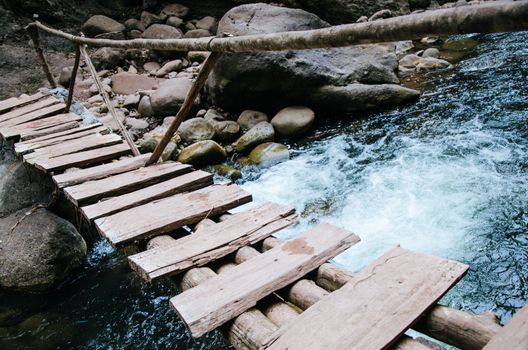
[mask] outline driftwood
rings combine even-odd
[[[38,22],[30,24],[49,33],[63,38],[78,44],[84,44],[93,46],[129,49],[140,49],[144,48],[167,51],[249,52],[264,51],[293,50],[350,46],[348,45],[415,39],[429,35],[442,35],[522,31],[528,29],[528,1],[498,1],[475,5],[436,10],[364,23],[348,24],[313,30],[289,32],[222,38],[211,37],[192,39],[171,39],[167,40],[151,39],[118,40],[100,39],[90,39],[70,34],[50,28]]]

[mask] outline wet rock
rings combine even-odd
[[[237,139],[240,133],[240,127],[238,123],[233,121],[217,121],[212,124],[216,134],[217,139],[222,142],[231,142]]]
[[[195,25],[197,29],[202,29],[206,30],[211,33],[214,33],[216,30],[217,22],[215,18],[211,16],[207,16],[197,21]]]
[[[122,32],[126,29],[124,25],[111,18],[101,15],[95,15],[90,18],[83,24],[82,29],[83,33],[89,37],[94,37],[101,34],[107,33],[118,32]]]
[[[81,265],[86,254],[87,247],[83,239],[72,224],[58,217],[45,209],[38,209],[32,212],[27,208],[0,220],[0,275],[0,286],[9,290],[27,292],[41,292],[51,289],[63,281],[77,268]]]
[[[440,57],[440,51],[436,48],[428,48],[422,53],[422,57],[427,58],[425,57],[438,58]]]
[[[21,209],[27,207],[37,204],[47,205],[52,202],[54,186],[50,178],[46,176],[32,167],[25,167],[23,163],[19,161],[14,161],[0,166],[0,217],[6,216],[12,214]]]
[[[149,137],[143,140],[142,140],[140,144],[139,143],[139,148],[142,154],[147,153],[152,153],[155,149],[159,143],[160,139],[155,137]]]
[[[215,131],[212,125],[208,121],[203,118],[192,118],[183,122],[180,126],[178,130],[179,135],[185,143],[190,144],[200,141],[207,140],[212,140],[215,136]]]
[[[184,78],[177,78],[168,80],[160,84],[160,87],[151,94],[150,99],[152,108],[155,114],[162,116],[174,115],[178,111],[186,97],[192,85],[192,81]]]
[[[432,45],[438,45],[442,44],[443,40],[435,36],[430,36],[432,37],[425,37],[420,40],[421,43]]]
[[[180,60],[174,60],[167,63],[156,72],[156,76],[158,77],[162,77],[166,75],[171,72],[177,71],[183,68],[183,62]]]
[[[422,58],[416,67],[418,71],[423,70],[431,70],[438,69],[447,68],[451,67],[451,64],[447,61],[441,59],[430,57],[424,57],[426,58]]]
[[[144,75],[135,74],[127,72],[124,72],[113,75],[111,79],[112,89],[114,93],[123,95],[127,95],[134,94],[139,91],[146,90],[152,90],[158,88],[160,81],[158,79]]]
[[[189,9],[185,6],[180,4],[175,3],[166,6],[163,8],[160,14],[163,16],[167,17],[176,16],[174,17],[184,18],[189,13]]]
[[[155,114],[152,108],[149,96],[145,96],[141,98],[141,99],[138,106],[138,111],[142,116],[147,117],[151,117]]]
[[[242,175],[241,171],[237,169],[227,165],[221,164],[217,164],[219,165],[214,165],[206,167],[204,170],[218,175],[229,179],[232,181],[236,181],[242,177]]]
[[[95,67],[98,69],[112,69],[122,64],[125,58],[125,53],[123,50],[112,48],[108,48],[104,47],[97,50],[91,57]]]
[[[143,32],[142,37],[146,39],[178,39],[182,38],[183,34],[180,30],[169,25],[161,24],[154,24],[149,27]]]
[[[288,160],[290,156],[288,148],[282,144],[269,142],[256,146],[250,153],[248,158],[251,163],[260,167],[270,167],[277,164],[282,162]]]
[[[211,33],[209,31],[202,29],[194,29],[185,33],[184,38],[191,38],[210,37],[211,35]]]
[[[178,157],[178,153],[177,144],[173,143],[174,142],[169,142],[165,148],[161,156],[161,158],[163,161],[174,160]]]
[[[370,99],[363,101],[358,98],[365,96],[340,95],[342,104],[327,105],[327,96],[322,96],[318,91],[324,86],[335,86],[343,89],[355,85],[397,84],[399,80],[395,73],[398,66],[396,52],[396,45],[392,44],[360,45],[338,48],[281,52],[271,52],[224,54],[216,66],[207,83],[211,103],[227,110],[241,109],[249,105],[259,109],[279,109],[286,105],[302,105],[315,106],[326,111],[348,109],[363,110],[371,106]],[[292,9],[261,4],[250,4],[233,8],[219,21],[218,32],[227,32],[237,36],[277,32],[325,28],[330,25],[313,14],[297,9]],[[395,104],[403,100],[404,95],[400,96],[392,95]],[[343,99],[348,96],[350,100]]]
[[[174,16],[172,16],[167,19],[166,24],[176,28],[178,28],[183,24],[183,20],[181,18]]]
[[[65,67],[61,70],[59,78],[59,83],[64,87],[68,88],[69,86],[70,81],[72,77],[72,75],[73,67],[69,66],[71,67]]]
[[[244,153],[248,152],[256,146],[262,143],[274,141],[275,133],[273,126],[267,122],[260,122],[243,135],[233,144],[234,150],[240,153]]]
[[[307,107],[295,106],[285,108],[278,112],[271,122],[277,134],[288,137],[300,135],[309,129],[315,120],[315,115],[313,111]]]
[[[180,153],[178,157],[178,161],[182,163],[191,164],[195,166],[199,167],[207,165],[216,164],[220,163],[224,161],[227,155],[225,150],[217,143],[211,140],[205,140],[193,144],[183,149]]]
[[[237,120],[238,123],[241,127],[242,131],[246,131],[250,129],[254,126],[263,121],[268,122],[268,117],[265,113],[257,111],[249,110],[244,110],[240,115]]]

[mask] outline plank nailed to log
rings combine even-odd
[[[229,210],[251,201],[253,196],[236,185],[214,185],[203,189],[184,194],[180,194],[165,198],[106,217],[95,220],[97,230],[115,246],[120,246],[132,241],[170,232],[183,226],[196,223],[207,217],[219,215]]]
[[[347,24],[314,30],[276,33],[223,38],[210,37],[194,39],[143,39],[125,40],[91,39],[73,35],[47,27],[39,22],[30,24],[49,33],[79,44],[128,49],[140,49],[145,48],[166,51],[202,51],[225,52],[246,52],[292,50],[350,46],[350,45],[415,39],[430,35],[443,35],[521,31],[528,30],[528,1],[496,1],[475,5],[428,11],[420,13],[363,23]]]
[[[184,321],[193,337],[199,337],[207,332],[212,330],[254,306],[259,300],[275,291],[284,287],[300,278],[334,256],[342,252],[359,241],[357,236],[345,230],[326,224],[322,224],[292,240],[259,256],[239,265],[227,272],[209,280],[202,284],[171,299],[171,304]]]
[[[256,207],[234,215],[229,220],[204,228],[191,235],[178,239],[171,245],[149,250],[129,257],[130,264],[144,279],[151,280],[168,275],[176,274],[192,267],[201,266],[227,255],[246,245],[251,245],[296,222],[296,216],[293,208],[271,203],[265,203]]]
[[[489,343],[482,350],[500,350],[504,349],[513,350],[524,350],[528,349],[528,304],[518,311],[505,327],[493,337]]]
[[[468,266],[460,263],[436,257],[416,253],[396,247],[378,259],[358,274],[344,286],[308,309],[292,323],[281,329],[262,347],[272,349],[360,349],[371,350],[385,349],[394,343],[410,326],[445,294],[467,272]],[[319,336],[323,326],[325,337]]]

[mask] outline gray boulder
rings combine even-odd
[[[153,24],[143,32],[142,37],[146,39],[178,39],[182,38],[183,34],[180,30],[169,25],[163,24]]]
[[[0,220],[0,266],[0,287],[10,290],[28,292],[42,292],[54,287],[66,279],[72,271],[81,265],[86,254],[87,247],[85,242],[72,224],[58,217],[45,209],[38,209],[28,214],[28,209],[24,209]]]
[[[208,31],[204,29],[192,29],[194,30],[189,30],[189,31],[185,33],[184,38],[191,38],[210,37],[211,35],[212,34]]]
[[[239,116],[237,120],[238,124],[242,127],[241,128],[244,132],[250,129],[257,124],[264,121],[268,123],[268,117],[265,113],[257,111],[249,110],[244,110]]]
[[[269,142],[273,141],[275,136],[274,128],[270,123],[266,122],[260,122],[239,138],[233,145],[234,150],[240,153],[247,153],[256,146],[262,143]]]
[[[82,29],[85,35],[90,37],[94,37],[101,34],[117,32],[122,32],[127,28],[122,24],[113,19],[106,16],[100,15],[95,15],[90,18],[83,24]]]
[[[315,114],[310,108],[298,106],[287,107],[278,112],[271,122],[277,134],[288,137],[300,135],[309,129],[315,120]]]
[[[184,78],[177,78],[168,80],[160,84],[159,88],[152,93],[150,97],[151,105],[154,113],[160,116],[174,115],[178,111],[186,97],[192,85],[192,81]]]
[[[173,16],[183,18],[189,13],[189,8],[183,5],[176,3],[172,4],[170,4],[164,7],[160,13],[162,17],[168,17]]]
[[[178,132],[183,142],[190,144],[200,141],[208,140],[212,140],[215,135],[215,131],[212,125],[208,121],[203,118],[192,118],[183,122],[179,127]]]
[[[238,123],[234,121],[217,121],[212,123],[216,134],[216,138],[220,141],[225,142],[231,142],[237,139],[240,133],[240,127]]]
[[[125,56],[125,51],[123,50],[111,48],[104,47],[97,50],[91,57],[94,64],[97,69],[112,69],[120,65],[124,62]]]
[[[256,146],[250,153],[248,157],[251,164],[253,164],[263,168],[272,166],[282,162],[288,160],[290,156],[288,148],[285,145],[277,143],[269,142]]]
[[[395,52],[396,44],[360,45],[342,48],[239,54],[224,54],[216,66],[208,82],[208,89],[212,104],[217,105],[228,110],[243,109],[249,105],[261,109],[279,109],[285,105],[306,105],[326,110],[363,110],[371,107],[370,100],[362,101],[359,96],[340,94],[329,98],[333,101],[340,97],[337,104],[328,105],[319,92],[325,88],[331,94],[331,87],[341,87],[341,90],[359,86],[367,87],[371,90],[382,89],[381,84],[394,84],[394,105],[411,95],[407,88],[396,85],[399,81],[395,72],[399,66]],[[308,30],[327,27],[330,25],[315,15],[302,10],[273,6],[260,3],[240,6],[230,10],[219,22],[218,32],[227,32],[237,36],[286,31]]]
[[[209,165],[217,164],[222,162],[226,159],[227,155],[225,150],[217,143],[211,140],[205,140],[193,144],[183,149],[180,153],[177,160],[182,163],[191,164],[198,167]]]

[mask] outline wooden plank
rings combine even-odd
[[[266,238],[280,230],[295,223],[297,219],[294,208],[267,202],[249,210],[235,214],[225,221],[205,227],[193,234],[174,241],[170,246],[157,247],[129,257],[129,262],[133,269],[143,278],[150,281],[157,278],[180,273],[192,267],[203,266],[235,251],[244,246],[254,244]]]
[[[41,101],[21,107],[0,115],[0,124],[14,118],[19,117],[28,113],[33,112],[57,103],[60,102],[54,97],[49,97]]]
[[[70,135],[90,130],[94,129],[98,129],[104,125],[101,123],[94,123],[94,124],[79,126],[79,127],[61,131],[51,134],[41,136],[37,137],[33,137],[29,140],[20,142],[21,144],[30,143],[34,143],[39,142]]]
[[[22,98],[23,97],[15,98],[10,98],[6,100],[0,102],[0,112],[3,112],[8,110],[37,100],[45,96],[45,95],[39,92],[33,95]]]
[[[166,180],[192,171],[192,166],[187,164],[183,164],[176,162],[166,162],[151,166],[112,176],[104,179],[96,180],[65,188],[64,191],[66,195],[71,201],[77,205],[84,203],[93,202],[97,200],[134,191],[139,188],[152,185]]]
[[[388,348],[418,319],[444,295],[468,271],[468,266],[458,262],[408,251],[400,247],[396,247],[385,254],[359,273],[344,286],[309,308],[291,323],[277,331],[263,347],[267,349],[353,349],[375,350]],[[323,330],[324,337],[319,336]]]
[[[251,194],[236,185],[214,185],[203,189],[184,194],[180,194],[165,198],[106,217],[95,220],[95,224],[99,232],[109,240],[115,247],[132,241],[170,232],[185,225],[194,224],[207,217],[213,217],[243,204],[250,202],[252,198]]]
[[[59,103],[46,107],[42,108],[20,116],[5,121],[0,124],[0,129],[7,128],[17,125],[19,125],[54,115],[59,114],[64,112],[65,104]]]
[[[182,175],[161,183],[146,187],[136,191],[112,198],[87,206],[80,208],[87,220],[92,221],[98,218],[109,215],[147,203],[154,200],[185,192],[193,191],[213,184],[213,175],[203,171],[198,170],[187,174]]]
[[[108,134],[104,135],[100,134],[92,134],[76,139],[63,141],[57,144],[38,149],[34,152],[28,154],[23,157],[24,161],[30,164],[34,163],[40,159],[47,159],[74,153],[116,144],[124,142],[118,134]]]
[[[80,167],[93,165],[131,153],[130,148],[125,143],[115,145],[81,152],[39,161],[34,164],[39,169],[48,172],[55,172],[64,170],[71,167]]]
[[[67,131],[73,129],[79,128],[79,122],[66,122],[68,123],[61,124],[54,126],[48,127],[43,129],[22,131],[20,134],[20,140],[25,141],[54,134],[58,132]]]
[[[62,134],[64,135],[53,136],[56,134],[44,136],[35,140],[31,140],[23,142],[19,142],[15,144],[15,151],[17,155],[22,155],[46,147],[58,144],[67,141],[81,138],[82,137],[99,133],[108,131],[108,129],[104,126],[101,125],[96,127],[84,127],[72,129],[57,133],[58,134]]]
[[[528,349],[528,305],[526,305],[514,315],[514,317],[497,333],[483,349],[484,350],[501,350],[505,349],[512,350],[524,350]]]
[[[327,224],[322,224],[283,244],[249,260],[207,281],[172,298],[171,303],[190,331],[193,337],[199,337],[223,324],[254,306],[261,299],[301,278],[306,274],[359,241],[358,237],[352,233],[337,227]],[[304,349],[312,349],[310,346]]]
[[[139,156],[126,158],[106,164],[84,169],[80,169],[65,173],[66,174],[57,175],[53,176],[53,179],[58,188],[62,188],[75,185],[89,181],[97,180],[143,167],[150,156],[150,152]]]
[[[82,120],[81,117],[73,113],[66,114],[61,114],[50,117],[45,118],[36,120],[26,123],[19,125],[11,126],[4,128],[0,128],[0,133],[7,139],[13,138],[21,135],[21,134],[30,132],[34,131],[38,131],[56,126]]]

